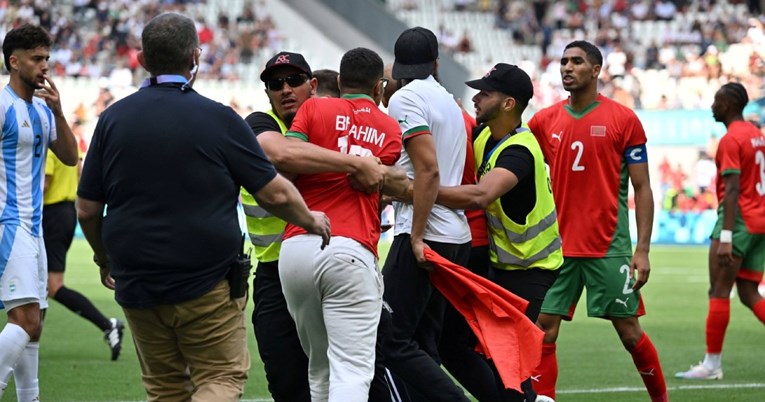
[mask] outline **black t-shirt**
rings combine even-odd
[[[247,122],[255,136],[267,131],[271,131],[281,133],[281,129],[277,121],[273,117],[266,113],[262,112],[254,112],[246,117],[245,121]]]
[[[107,208],[103,223],[102,236],[109,255],[111,272],[116,281],[116,298],[120,305],[130,308],[142,308],[185,301],[204,295],[223,279],[242,244],[242,238],[236,207],[241,185],[254,194],[277,175],[245,122],[230,108],[206,98],[193,91],[182,92],[177,84],[162,84],[144,88],[109,107],[100,116],[85,163],[78,191],[79,197],[105,203]]]
[[[534,159],[531,153],[526,147],[519,145],[511,145],[502,150],[493,169],[502,168],[514,173],[519,181],[515,187],[500,197],[500,203],[505,214],[516,223],[525,225],[527,215],[532,211],[536,201]],[[499,141],[490,137],[484,149],[483,162],[489,153]],[[473,132],[474,140],[485,126],[479,126]]]

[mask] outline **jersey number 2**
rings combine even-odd
[[[34,149],[34,156],[36,157],[40,157],[42,153],[41,151],[42,149],[42,138],[41,134],[36,134],[35,136]]]
[[[756,189],[757,193],[761,196],[765,196],[765,155],[762,150],[758,150],[755,155],[756,163],[758,167],[760,177],[759,181],[756,185]]]
[[[576,141],[571,144],[571,149],[577,151],[575,159],[572,165],[572,171],[584,171],[585,167],[580,164],[581,159],[584,149],[584,144],[580,141]]]

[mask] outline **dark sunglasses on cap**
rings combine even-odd
[[[266,86],[268,90],[274,91],[278,91],[282,89],[285,82],[291,87],[294,88],[299,86],[305,83],[309,79],[307,75],[302,73],[295,73],[297,74],[292,74],[285,77],[277,78],[272,78],[266,81]]]

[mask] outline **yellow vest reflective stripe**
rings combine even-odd
[[[474,144],[475,161],[479,180],[494,167],[499,156],[506,147],[519,145],[528,149],[534,158],[534,175],[536,195],[536,203],[526,218],[526,223],[522,225],[510,219],[502,209],[500,197],[491,203],[486,208],[490,245],[490,259],[493,266],[500,269],[511,270],[533,268],[555,270],[561,266],[563,259],[556,212],[546,168],[541,150],[532,133],[528,130],[514,134],[499,144],[486,161],[484,157],[487,143],[492,134],[487,126],[480,134]]]
[[[286,222],[268,212],[259,206],[252,195],[243,188],[241,190],[241,199],[246,219],[247,227],[251,241],[253,245],[255,257],[261,262],[269,262],[278,260],[284,230],[286,226]],[[273,110],[268,110],[267,114],[273,118],[278,124],[283,135],[287,132],[287,127],[277,116]]]

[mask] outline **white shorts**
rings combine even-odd
[[[47,261],[43,237],[35,237],[19,226],[8,226],[0,225],[0,273],[0,299],[7,310],[23,305],[33,303],[39,303],[41,309],[47,308]]]

